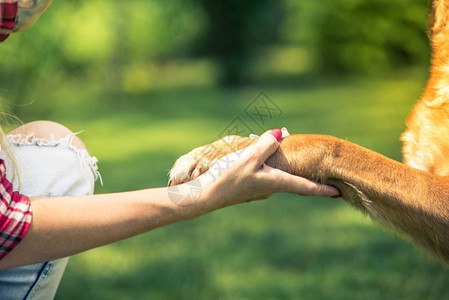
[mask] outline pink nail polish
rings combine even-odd
[[[282,138],[282,131],[278,129],[273,129],[270,133],[278,140],[276,141],[280,141]]]

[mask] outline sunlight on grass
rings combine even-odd
[[[449,270],[440,264],[429,260],[409,243],[388,232],[340,200],[279,194],[268,200],[227,208],[194,220],[165,227],[140,236],[72,257],[58,294],[57,299],[324,299],[377,299],[384,298],[425,299],[448,298]],[[167,172],[177,157],[196,147],[215,140],[234,118],[239,116],[258,130],[263,130],[244,114],[244,109],[259,92],[255,87],[241,90],[190,89],[155,91],[144,95],[122,94],[102,94],[84,110],[60,110],[58,114],[69,127],[86,130],[81,136],[93,154],[97,155],[106,186],[97,188],[99,192],[118,191],[165,185]],[[283,111],[282,117],[265,122],[264,129],[287,126],[292,133],[310,133],[331,134],[373,149],[400,161],[401,145],[399,141],[406,116],[421,92],[423,79],[411,72],[390,78],[368,80],[352,79],[337,81],[312,82],[295,87],[273,87],[265,89],[269,96]],[[80,99],[84,104],[90,100]]]
[[[217,68],[212,61],[206,60],[201,60],[193,61],[189,60],[185,61],[179,60],[158,64],[131,66],[124,72],[123,85],[124,90],[132,95],[138,95],[156,89],[171,89],[185,87],[207,87],[214,86],[217,82]]]
[[[127,123],[127,118],[114,117],[88,122],[83,122],[83,125],[73,126],[95,128],[95,133],[91,132],[83,134],[85,143],[89,145],[90,149],[93,153],[98,153],[102,160],[119,160],[125,157],[147,152],[164,149],[164,152],[179,154],[181,145],[192,145],[184,148],[184,152],[191,149],[189,147],[200,145],[194,143],[198,140],[191,136],[195,132],[201,132],[205,135],[212,135],[218,126],[214,126],[211,122],[203,122],[198,120],[193,121],[187,119],[176,121],[171,120],[154,123],[149,122],[138,126],[133,126]]]
[[[89,255],[80,255],[74,258],[79,264],[83,265],[86,271],[95,276],[108,276],[108,274],[116,272],[132,272],[142,266],[142,262],[146,260],[166,260],[184,255],[184,251],[177,243],[164,241],[164,242],[157,245],[147,245],[143,244],[139,245],[132,251],[132,255],[126,255],[126,250],[124,253],[124,248],[119,246],[111,245],[89,251]]]

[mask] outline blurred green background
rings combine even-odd
[[[14,34],[0,46],[0,94],[4,111],[11,111],[24,122],[40,119],[50,119],[65,124],[75,131],[85,130],[80,136],[98,159],[105,186],[98,185],[96,192],[101,193],[164,186],[167,181],[167,172],[178,157],[195,147],[215,140],[237,117],[255,132],[287,125],[291,133],[315,133],[330,134],[362,145],[397,160],[401,160],[400,134],[404,129],[404,120],[423,90],[428,72],[429,49],[426,34],[428,1],[344,0],[301,1],[297,0],[230,0],[210,1],[202,0],[64,1],[56,0],[35,26],[24,33]],[[75,256],[71,259],[56,299],[404,299],[441,299],[449,297],[449,272],[446,266],[429,259],[409,243],[388,232],[339,200],[279,194],[269,200],[228,208],[191,221],[173,225],[133,238]],[[283,114],[266,119],[262,126],[247,116],[245,109],[263,89]]]

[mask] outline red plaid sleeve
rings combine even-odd
[[[0,0],[0,42],[4,41],[12,32],[17,23],[18,4],[17,0]]]
[[[6,256],[23,238],[27,232],[30,226],[32,218],[31,204],[29,198],[13,191],[12,185],[10,183],[6,178],[6,169],[4,161],[0,159],[0,237],[0,259]]]

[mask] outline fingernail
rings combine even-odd
[[[273,129],[270,133],[278,140],[276,141],[280,141],[282,138],[282,131],[278,129]]]
[[[283,127],[281,130],[283,134],[283,137],[285,137],[289,135],[290,135],[290,134],[286,127]]]

